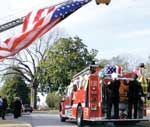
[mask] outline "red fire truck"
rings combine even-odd
[[[106,104],[107,102],[105,89],[103,87],[103,83],[101,82],[106,82],[106,83],[111,80],[108,76],[102,80],[99,77],[99,75],[100,69],[98,65],[90,65],[90,66],[86,68],[82,71],[74,76],[66,90],[66,93],[60,104],[60,118],[63,123],[67,119],[74,119],[76,120],[78,125],[81,126],[83,125],[85,121],[100,122],[106,122],[110,121],[115,122],[119,121],[119,122],[123,121],[124,122],[136,122],[145,120],[149,120],[146,113],[141,118],[133,119],[128,119],[127,116],[127,95],[122,92],[120,91],[125,91],[126,89],[125,87],[121,86],[122,90],[118,90],[121,92],[120,94],[119,113],[119,119],[106,119],[107,108]],[[124,80],[133,80],[130,78],[132,74],[126,74],[124,78],[122,75],[122,77],[118,79],[120,80],[122,85]],[[75,88],[74,90],[74,86],[76,86]]]

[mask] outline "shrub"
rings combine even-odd
[[[55,93],[57,92],[51,92],[53,93],[49,93],[46,98],[46,102],[50,109],[59,109],[60,96],[57,94]]]

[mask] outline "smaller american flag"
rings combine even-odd
[[[121,66],[115,65],[116,69],[116,73],[120,76],[124,75],[123,74],[123,67]]]
[[[114,72],[116,72],[116,67],[112,65],[109,65],[109,64],[105,66],[104,71],[105,75],[110,75]]]
[[[105,75],[111,75],[113,73],[117,73],[119,75],[117,76],[122,76],[123,70],[122,66],[114,65],[109,65],[109,64],[105,66],[104,71]]]

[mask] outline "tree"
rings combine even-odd
[[[22,101],[22,103],[29,103],[30,101],[29,96],[29,92],[30,92],[28,87],[27,86],[27,85],[21,76],[14,74],[10,75],[5,76],[5,79],[3,87],[2,85],[1,93],[2,95],[7,97],[8,98],[8,102],[9,104],[13,101],[15,97],[19,97]]]
[[[109,62],[109,60],[105,59],[101,59],[99,62],[99,64],[100,68],[104,68],[106,64],[107,65]]]
[[[97,54],[98,51],[93,49],[89,52],[86,45],[82,43],[82,40],[78,37],[71,38],[71,37],[69,38],[61,38],[57,41],[49,48],[48,53],[46,60],[41,62],[40,67],[43,70],[40,70],[43,75],[43,76],[39,77],[41,78],[41,84],[50,85],[51,90],[58,90],[58,88],[64,89],[70,82],[70,81],[72,78],[72,76],[76,74],[84,68],[88,66],[95,58]],[[41,85],[41,89],[42,88],[44,87]]]
[[[32,44],[29,48],[22,51],[17,55],[13,57],[8,58],[9,64],[5,59],[5,61],[1,63],[3,67],[5,64],[5,68],[4,70],[12,69],[14,71],[11,73],[17,74],[23,77],[25,81],[29,84],[31,91],[31,99],[30,103],[32,107],[37,108],[37,91],[39,84],[39,80],[37,76],[41,77],[38,75],[40,68],[38,65],[40,62],[45,60],[47,56],[47,51],[48,47],[50,47],[53,42],[57,40],[60,36],[61,35],[61,31],[58,31],[56,28],[53,32],[52,30],[50,35],[50,33],[45,35],[44,37],[37,40],[37,42]],[[10,74],[9,72],[8,74]],[[19,66],[16,66],[17,65]]]

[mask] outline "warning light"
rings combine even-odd
[[[112,1],[110,0],[95,0],[96,2],[96,4],[103,4],[110,5],[108,4]]]

